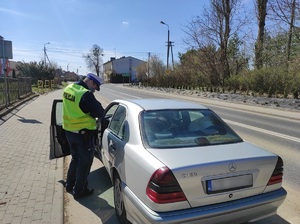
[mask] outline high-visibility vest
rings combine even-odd
[[[96,119],[92,117],[89,113],[85,113],[80,109],[79,104],[82,97],[88,90],[82,86],[77,84],[70,84],[64,89],[63,98],[63,129],[67,130],[68,131],[78,131],[82,129],[95,130],[96,130]]]

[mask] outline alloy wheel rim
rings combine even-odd
[[[115,196],[114,194],[115,199],[115,203],[116,209],[118,213],[118,215],[121,215],[123,210],[123,203],[121,190],[120,181],[118,180],[115,181],[115,187],[114,185],[115,191]]]

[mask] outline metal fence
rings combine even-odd
[[[0,77],[0,109],[7,107],[20,99],[24,98],[28,95],[32,94],[31,79],[30,77],[9,78]]]

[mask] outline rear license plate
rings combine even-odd
[[[251,174],[247,174],[245,175],[244,175],[229,177],[224,178],[207,180],[206,183],[207,190],[207,194],[211,194],[229,191],[241,189],[251,187],[253,186],[253,175]]]

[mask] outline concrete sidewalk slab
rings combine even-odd
[[[59,99],[62,95],[62,90],[58,90],[38,97],[33,101],[25,105],[19,110],[11,112],[13,115],[0,126],[0,151],[1,155],[0,160],[0,223],[4,224],[9,223],[35,223],[56,224],[63,223],[63,159],[49,160],[49,147],[50,141],[49,136],[50,118],[52,103],[53,99]]]

